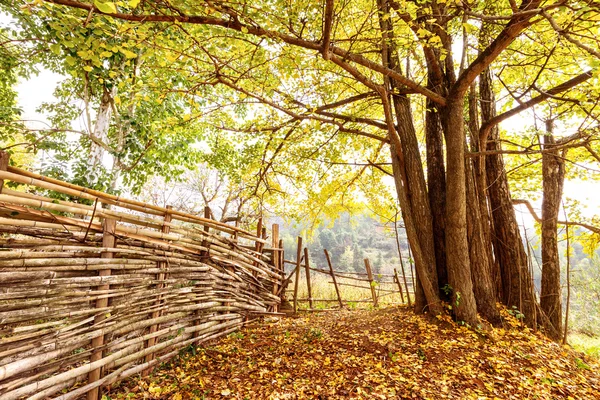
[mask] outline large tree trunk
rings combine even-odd
[[[448,284],[446,261],[445,236],[446,187],[443,145],[443,133],[439,114],[434,103],[430,100],[427,100],[427,107],[425,124],[426,139],[427,181],[429,202],[432,216],[433,239],[435,252],[436,267],[439,287],[441,288]],[[439,293],[442,297],[443,292]]]
[[[523,314],[526,322],[530,327],[535,328],[537,324],[537,314],[533,283],[528,265],[526,252],[524,247],[511,198],[504,162],[501,154],[490,154],[485,157],[489,200],[491,205],[494,231],[492,239],[497,260],[499,264],[502,283],[502,290],[500,297],[503,303],[510,308],[515,307]],[[487,68],[480,77],[481,112],[483,122],[488,121],[496,115],[494,95],[490,72]],[[491,130],[485,149],[489,151],[497,151],[501,150],[498,128],[494,126]]]
[[[472,274],[474,289],[478,310],[491,324],[497,324],[501,321],[499,312],[496,306],[497,297],[496,280],[493,271],[495,266],[490,233],[490,220],[485,187],[484,163],[478,158],[466,158],[467,184],[467,199],[468,229]],[[470,88],[468,99],[469,113],[468,125],[470,134],[471,151],[479,152],[479,117],[474,84]]]
[[[417,284],[415,290],[415,312],[422,312],[427,308],[436,314],[442,311],[439,295],[439,286],[437,277],[433,228],[431,211],[429,203],[422,161],[420,156],[419,145],[413,121],[410,101],[406,95],[391,95],[391,105],[387,96],[382,97],[384,112],[389,125],[393,123],[389,130],[392,164],[396,187],[409,242],[414,254],[417,277]],[[382,61],[385,66],[400,72],[397,54],[393,40],[393,30],[389,19],[384,19],[383,15],[389,14],[389,3],[385,0],[378,0],[379,13],[379,19],[382,35],[381,49]],[[400,89],[396,84],[385,77],[385,88],[389,93],[393,93],[395,89]]]
[[[467,215],[468,237],[471,267],[471,274],[473,281],[473,289],[476,301],[478,311],[487,321],[495,325],[501,322],[500,314],[496,306],[496,294],[494,281],[492,275],[492,261],[489,257],[488,247],[492,246],[487,242],[483,228],[485,222],[480,213],[478,196],[473,165],[473,161],[468,158],[465,161],[466,165],[467,183]]]
[[[467,220],[465,159],[465,136],[462,95],[458,97],[448,97],[442,116],[442,123],[445,130],[447,162],[446,235],[446,247],[448,278],[449,284],[453,289],[452,302],[453,309],[456,318],[473,326],[477,326],[477,308],[473,291],[467,232]]]
[[[553,339],[559,340],[562,329],[562,315],[560,269],[558,245],[557,223],[563,189],[565,170],[564,161],[556,147],[556,143],[553,134],[553,121],[549,119],[546,123],[547,132],[544,138],[544,152],[542,156],[543,184],[542,219],[542,273],[540,303],[541,308],[555,329]]]

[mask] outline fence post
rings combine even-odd
[[[402,287],[399,278],[396,268],[394,268],[394,275],[400,294],[402,303],[404,303],[405,302]]]
[[[370,262],[368,258],[365,258],[364,261],[367,272],[369,283],[370,288],[373,300],[374,307],[378,307],[378,301],[377,296],[374,285],[374,281],[371,267]]]
[[[343,304],[336,278],[332,265],[332,264],[329,253],[328,253],[327,249],[324,249],[324,253],[328,264],[330,272],[334,285],[338,300],[341,309],[342,307],[343,309]]]
[[[160,307],[162,300],[162,296],[159,291],[164,288],[163,282],[166,278],[166,275],[163,271],[156,275],[158,282],[156,286],[159,292],[157,295],[156,307]],[[172,215],[167,211],[164,216],[164,223],[161,229],[161,233],[170,233],[170,227],[168,224],[172,219]],[[153,346],[156,342],[156,338],[149,338],[145,344],[145,348]],[[167,263],[164,261],[158,261],[158,266],[160,270],[167,268]],[[159,318],[161,311],[157,310],[152,312],[151,319]],[[144,362],[148,362],[154,359],[154,353],[146,355]],[[150,333],[155,333],[158,329],[158,324],[155,324],[150,327]],[[152,368],[148,368],[142,372],[142,376],[147,376]],[[173,206],[166,206],[167,210],[171,210]]]
[[[403,280],[406,293],[406,295],[409,307],[412,307],[410,295],[408,288],[406,274],[403,257],[399,246],[398,248],[399,258],[403,276]],[[411,276],[412,274],[412,268],[411,270]],[[410,246],[409,249],[410,251]]]
[[[103,233],[102,246],[106,248],[116,248],[116,243],[115,233],[116,229],[116,220],[105,218],[103,222]],[[90,357],[90,363],[103,359],[103,350],[101,349],[104,344],[104,335],[100,335],[92,339],[91,345],[93,352]],[[102,367],[88,372],[88,383],[93,383],[101,378]],[[99,396],[99,386],[87,392],[87,400],[98,400]],[[95,308],[106,308],[108,305],[108,297],[96,299]],[[97,325],[106,318],[106,311],[103,311],[94,318],[94,326]],[[98,275],[102,277],[111,275],[111,269],[104,269],[99,271]],[[100,258],[113,258],[113,252],[103,252]],[[99,291],[109,290],[109,285],[100,285],[96,288]]]
[[[202,247],[206,248],[208,250],[203,251],[203,256],[208,256],[210,249],[209,250],[210,243],[206,240],[205,239],[202,243]],[[204,218],[207,219],[211,219],[211,210],[209,206],[205,206],[204,209]],[[203,231],[208,235],[210,228],[207,224],[204,224]]]
[[[0,171],[7,171],[10,157],[9,153],[4,151],[0,151]],[[3,193],[2,192],[4,181],[3,179],[0,179],[0,193]]]
[[[272,224],[272,247],[273,251],[272,258],[273,264],[275,271],[279,273],[280,256],[278,248],[279,240],[279,224]],[[276,281],[273,286],[273,295],[277,295],[279,287],[278,283]],[[278,312],[278,307],[279,307],[276,303],[273,307],[273,312]]]
[[[311,286],[310,273],[310,268],[309,255],[308,248],[305,247],[304,250],[305,271],[306,275],[307,285],[308,294],[309,308],[313,310],[312,290]]]
[[[301,262],[302,254],[302,247],[303,241],[302,237],[298,236],[297,241],[297,245],[296,266],[295,279],[293,299],[293,310],[295,314],[297,311],[297,297],[300,275]]]
[[[262,234],[262,226],[263,220],[261,216],[258,221],[256,233],[256,237],[261,238]],[[263,245],[260,241],[256,241],[255,244],[255,250],[257,253],[257,257],[260,258],[260,254],[262,253],[262,249]],[[252,275],[256,277],[259,274],[255,271],[252,271]],[[253,264],[258,267],[259,265],[258,261],[257,261]]]

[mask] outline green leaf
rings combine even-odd
[[[112,2],[102,2],[98,0],[94,0],[94,4],[98,10],[102,12],[102,13],[106,13],[110,14],[118,12],[117,11],[116,5]]]
[[[51,46],[50,44],[50,49],[54,54],[59,55],[60,55],[61,51],[60,45],[58,44],[52,44]]]
[[[130,59],[138,57],[137,56],[137,54],[133,52],[123,48],[120,48],[119,51],[126,57]]]
[[[140,0],[129,0],[129,2],[128,3],[130,7],[134,8],[138,6],[140,2]]]

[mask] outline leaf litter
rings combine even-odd
[[[549,340],[539,333],[521,326],[518,320],[504,311],[505,328],[470,329],[452,322],[449,316],[434,318],[416,315],[405,306],[375,310],[344,310],[256,322],[228,336],[193,349],[159,368],[146,378],[130,379],[111,389],[107,397],[114,399],[360,399],[600,399],[600,362]]]

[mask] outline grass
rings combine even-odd
[[[600,359],[600,336],[591,337],[587,335],[579,333],[571,333],[568,337],[568,341],[571,346],[575,349],[595,358]]]

